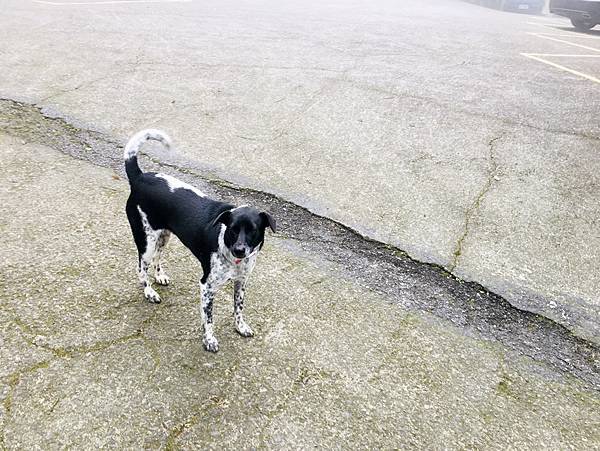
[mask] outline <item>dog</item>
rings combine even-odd
[[[238,207],[206,197],[200,190],[169,175],[142,171],[136,158],[140,147],[149,140],[160,141],[167,149],[171,149],[171,139],[161,130],[147,129],[137,133],[128,142],[124,150],[125,169],[131,190],[126,206],[126,212],[138,253],[138,274],[147,300],[153,303],[160,303],[161,299],[150,283],[148,273],[150,266],[154,268],[154,281],[160,285],[168,285],[170,281],[161,262],[162,253],[172,234],[176,235],[200,262],[203,272],[200,282],[201,294],[201,314],[203,329],[203,343],[206,351],[217,352],[219,345],[213,331],[213,303],[217,290],[230,280],[234,280],[234,322],[237,332],[244,337],[251,337],[254,333],[243,317],[244,298],[247,281],[255,265],[258,253],[263,247],[266,227],[276,233],[276,221],[269,213],[247,206]]]

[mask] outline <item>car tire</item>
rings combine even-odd
[[[584,20],[585,19],[571,19],[572,24],[577,30],[582,31],[587,31],[594,27],[597,24],[593,22]]]

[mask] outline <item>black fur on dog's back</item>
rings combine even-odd
[[[126,211],[131,223],[140,215],[138,208],[145,214],[152,229],[165,229],[173,232],[201,263],[206,277],[210,269],[210,254],[218,250],[218,236],[220,232],[220,224],[214,222],[223,212],[233,209],[233,205],[208,198],[195,188],[169,176],[152,172],[144,173],[139,166],[137,159],[137,153],[141,144],[150,139],[161,141],[170,147],[170,139],[158,130],[147,130],[140,133],[129,142],[135,144],[127,147],[124,154],[125,160],[125,167],[131,188],[131,193],[126,206]],[[134,240],[138,241],[136,234],[144,234],[143,229],[138,232],[134,231]],[[145,234],[138,239],[145,239]]]
[[[215,219],[225,211],[232,209],[233,205],[202,197],[192,190],[183,188],[175,188],[172,192],[167,180],[160,175],[155,173],[142,173],[130,181],[131,187],[131,193],[128,203],[138,206],[147,216],[152,229],[167,229],[174,233],[191,252],[200,260],[204,267],[204,258],[207,265],[210,258],[210,253],[217,251],[220,228],[220,224],[215,224]]]

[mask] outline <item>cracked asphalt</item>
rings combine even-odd
[[[123,209],[129,186],[118,172],[14,136],[0,134],[0,185],[2,229],[0,303],[0,395],[0,444],[5,449],[122,448],[182,449],[297,448],[468,448],[596,448],[600,443],[600,396],[598,382],[560,368],[543,358],[518,351],[476,329],[467,330],[435,315],[400,306],[396,299],[366,287],[345,273],[344,263],[332,261],[284,236],[270,236],[249,288],[247,315],[257,337],[241,339],[233,329],[231,289],[221,292],[216,302],[216,332],[222,348],[216,356],[202,350],[197,298],[198,264],[176,239],[170,246],[166,267],[174,282],[167,288],[158,287],[164,303],[155,306],[144,301],[135,276],[135,253]],[[420,293],[430,298],[441,289],[432,283]],[[593,365],[591,377],[597,376],[598,355],[586,355]],[[407,293],[415,290],[419,280],[406,280]],[[459,293],[452,302],[466,301]],[[456,288],[461,282],[449,279]]]
[[[5,34],[0,46],[0,227],[3,237],[0,266],[0,449],[117,448],[507,448],[600,449],[600,383],[598,277],[598,106],[596,85],[523,59],[519,52],[563,52],[562,44],[533,39],[528,33],[540,19],[503,13],[452,0],[411,2],[242,2],[84,5],[68,1],[58,5],[8,0],[0,20]],[[145,303],[136,282],[133,247],[123,210],[128,188],[121,167],[122,144],[128,135],[147,125],[166,129],[176,141],[175,154],[149,145],[142,167],[171,173],[218,197],[271,210],[281,225],[281,233],[270,237],[249,290],[248,319],[258,336],[244,341],[233,330],[231,292],[219,293],[215,322],[222,350],[216,357],[202,351],[197,308],[199,266],[177,240],[170,246],[167,267],[175,285],[159,290],[164,301],[159,307]]]
[[[548,316],[582,337],[599,344],[600,236],[598,232],[599,141],[597,85],[521,56],[521,52],[576,53],[583,50],[572,45],[591,44],[569,31],[567,19],[552,19],[558,26],[547,28],[535,17],[505,13],[456,0],[284,2],[270,0],[251,5],[235,0],[220,2],[218,6],[203,2],[84,5],[69,1],[59,5],[6,0],[1,23],[6,36],[0,44],[2,78],[0,97],[33,103],[78,125],[123,138],[146,126],[164,128],[176,140],[178,151],[205,174],[275,194],[345,224],[364,235],[404,250],[415,259],[440,265],[461,278],[481,283],[518,307]],[[532,32],[572,33],[572,44],[543,39]]]

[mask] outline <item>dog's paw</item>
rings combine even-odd
[[[203,339],[203,343],[206,350],[214,353],[218,352],[219,347],[217,339],[213,336],[211,335],[209,336],[205,335]]]
[[[144,290],[144,295],[147,300],[152,303],[158,303],[162,302],[160,297],[156,291],[150,287],[146,287]]]
[[[155,277],[154,276],[156,283],[160,285],[167,286],[171,283],[170,279],[167,275],[166,273],[163,272],[156,274]]]
[[[241,336],[246,337],[250,337],[254,335],[254,333],[248,324],[245,321],[235,322],[235,327],[237,331]]]

